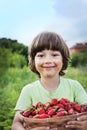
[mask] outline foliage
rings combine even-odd
[[[0,46],[0,68],[5,68],[3,69],[8,68],[10,67],[10,58],[12,53],[11,52],[9,49],[1,48]]]
[[[12,68],[8,69],[4,76],[2,78],[1,76],[0,91],[0,100],[1,98],[0,103],[0,130],[9,130],[11,129],[11,125],[13,120],[14,112],[15,114],[14,108],[16,103],[21,90],[23,86],[35,80],[36,78],[36,76],[32,73],[31,72],[27,67],[25,67],[21,69],[15,68],[16,69]]]
[[[16,52],[20,54],[27,55],[27,51],[26,53],[27,49],[27,46],[26,46],[22,44],[17,42],[17,40],[14,40],[5,38],[1,38],[0,41],[0,47],[2,48],[6,48],[11,49],[12,52]]]
[[[3,38],[1,39],[0,40],[0,76],[3,76],[5,72],[6,72],[8,68],[12,67],[16,67],[21,68],[25,66],[26,65],[27,67],[28,61],[28,57],[27,59],[28,51],[28,47],[24,46],[24,45],[17,42],[17,40],[14,40]]]
[[[0,77],[4,77],[3,76],[10,67],[19,68],[24,68],[22,67],[27,66],[27,62],[25,56],[21,55],[17,53],[12,53],[11,50],[3,48],[0,48]]]
[[[83,67],[79,66],[81,67],[75,68],[69,67],[65,76],[66,77],[73,79],[74,79],[80,82],[87,92],[87,70],[86,72],[87,68],[87,67]]]
[[[27,67],[27,62],[24,56],[20,55],[16,53],[14,53],[10,58],[10,67],[16,67],[14,68],[18,67],[16,68],[22,68],[26,65]]]
[[[71,59],[71,66],[74,67],[83,66],[87,66],[87,50],[83,50],[85,51],[82,51],[79,53],[72,54]]]
[[[15,101],[11,98],[11,94],[14,94],[12,90],[12,92],[7,91],[10,90],[6,88],[2,89],[4,90],[0,89],[0,99],[3,99],[1,100],[0,101],[0,129],[3,130],[9,130],[11,127],[11,125],[8,125],[12,123],[13,116],[14,112],[11,107],[13,107],[13,106],[12,102]]]

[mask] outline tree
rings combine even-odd
[[[0,41],[0,47],[2,48],[9,49],[13,52],[12,53],[16,52],[17,53],[25,56],[27,60],[28,51],[28,47],[22,44],[17,42],[17,40],[13,40],[5,38],[1,38]]]
[[[87,65],[87,50],[83,50],[85,51],[82,51],[79,53],[72,54],[71,59],[71,65],[72,67],[85,66]]]

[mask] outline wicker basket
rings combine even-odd
[[[68,128],[66,129],[65,126],[65,125],[67,121],[76,120],[78,115],[76,114],[72,115],[70,115],[59,117],[55,117],[42,119],[32,118],[23,117],[23,120],[26,125],[25,124],[25,129],[28,130],[30,130],[29,126],[30,127],[34,128],[37,127],[48,127],[49,125],[50,130],[52,130],[54,128],[58,128],[58,130],[72,130],[73,129]],[[79,115],[87,114],[87,112],[82,112],[84,113],[80,113]]]

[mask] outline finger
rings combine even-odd
[[[82,115],[84,116],[77,117],[77,120],[82,121],[87,120],[87,115]]]
[[[82,126],[82,122],[80,121],[71,121],[67,122],[68,123],[64,126],[67,128],[79,128],[79,130]]]

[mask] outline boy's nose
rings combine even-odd
[[[48,56],[46,57],[45,58],[45,62],[51,62],[52,60],[53,59],[49,56]]]

